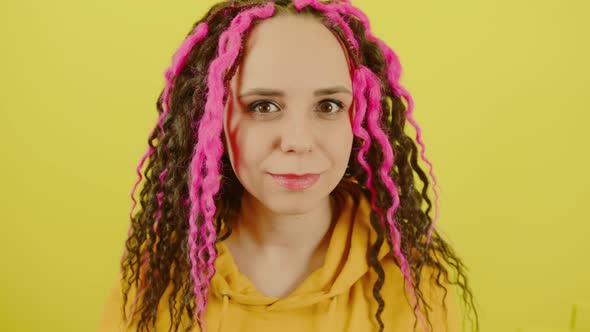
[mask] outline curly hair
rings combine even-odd
[[[227,98],[229,83],[242,59],[245,36],[258,22],[276,15],[309,15],[317,18],[340,39],[348,51],[353,73],[353,90],[357,111],[353,120],[353,147],[346,172],[336,189],[359,193],[370,197],[372,211],[370,221],[378,236],[366,256],[378,277],[373,288],[373,295],[379,307],[375,315],[381,332],[385,328],[381,317],[386,301],[380,294],[386,274],[377,257],[385,239],[404,278],[404,286],[413,299],[414,315],[427,330],[433,328],[426,309],[426,324],[418,309],[423,306],[430,309],[419,287],[423,267],[436,271],[436,285],[448,292],[442,283],[456,285],[462,289],[464,301],[475,313],[475,329],[479,332],[479,320],[462,261],[435,228],[437,205],[436,179],[426,155],[420,129],[412,117],[413,103],[411,96],[400,84],[401,66],[395,52],[372,34],[367,17],[347,0],[324,2],[316,0],[233,0],[217,3],[193,27],[172,59],[172,64],[165,74],[166,84],[156,103],[160,119],[148,137],[149,148],[137,168],[138,179],[131,193],[133,204],[130,214],[131,222],[121,263],[124,320],[129,324],[133,316],[138,315],[138,330],[147,330],[156,323],[158,304],[169,285],[173,288],[168,300],[171,320],[170,330],[178,331],[184,313],[189,319],[188,332],[196,322],[205,331],[203,315],[207,307],[207,297],[217,255],[215,244],[226,239],[232,232],[231,221],[235,215],[244,189],[233,172],[222,137],[223,109]],[[430,216],[433,204],[428,195],[429,177],[419,166],[417,144],[421,146],[421,159],[430,166],[429,174],[433,182],[435,217]],[[137,291],[128,318],[125,310],[132,287]],[[415,141],[403,131],[407,120],[416,130]],[[138,186],[143,181],[142,170],[145,180],[139,196],[140,209],[134,213],[137,202],[134,197]],[[422,189],[418,191],[416,177],[423,183]],[[450,268],[457,276],[455,280],[449,278]]]

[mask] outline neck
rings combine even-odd
[[[330,195],[318,203],[315,208],[302,214],[284,214],[276,213],[268,209],[254,197],[245,192],[242,201],[240,210],[232,231],[232,235],[228,239],[237,248],[246,252],[255,254],[268,259],[280,259],[286,256],[292,256],[309,257],[320,251],[327,249],[328,235],[333,224],[333,203]]]

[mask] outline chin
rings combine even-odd
[[[311,193],[304,191],[300,192],[285,192],[273,194],[271,197],[267,197],[262,203],[269,209],[275,213],[286,214],[300,214],[308,212],[314,209],[324,196],[319,197]]]

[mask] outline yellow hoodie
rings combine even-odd
[[[373,285],[378,276],[367,262],[367,251],[376,239],[376,233],[370,225],[370,202],[362,195],[359,203],[350,196],[346,196],[346,202],[336,222],[326,254],[324,265],[313,272],[289,295],[283,298],[268,297],[259,292],[250,280],[239,271],[224,242],[217,243],[218,255],[215,263],[216,273],[212,279],[205,318],[207,331],[254,331],[258,332],[275,331],[287,332],[318,331],[378,331],[378,324],[375,317],[378,305],[373,295]],[[413,311],[404,293],[403,275],[395,263],[385,241],[378,256],[385,272],[385,282],[381,291],[385,306],[381,316],[386,332],[400,332],[413,331],[415,320]],[[452,332],[459,331],[456,294],[452,285],[445,285],[448,291],[445,303],[448,309],[446,314],[442,307],[443,290],[430,284],[430,275],[425,272],[422,281],[421,289],[429,304],[433,309],[430,316],[434,332]],[[122,296],[118,279],[107,301],[99,331],[126,331],[121,320]],[[168,331],[170,324],[168,300],[171,285],[162,298],[158,308],[157,331]],[[127,331],[136,331],[136,320]],[[415,331],[423,331],[419,320]],[[197,326],[191,331],[200,331]],[[128,300],[127,313],[130,307]]]

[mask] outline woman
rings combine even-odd
[[[227,1],[214,6],[187,36],[166,73],[167,84],[158,101],[160,119],[149,139],[150,148],[138,167],[138,175],[146,160],[146,183],[140,195],[142,209],[133,216],[122,264],[121,288],[115,287],[106,307],[102,330],[197,331],[412,331],[458,331],[458,313],[451,285],[460,286],[464,301],[474,309],[477,330],[477,314],[460,259],[438,233],[429,214],[432,204],[427,195],[428,178],[418,165],[416,143],[403,132],[406,120],[416,125],[411,117],[412,99],[399,84],[400,66],[396,56],[385,44],[372,35],[366,16],[348,2],[278,1]],[[423,184],[422,192],[416,189],[414,171]],[[457,274],[455,282],[448,277],[451,266]]]

